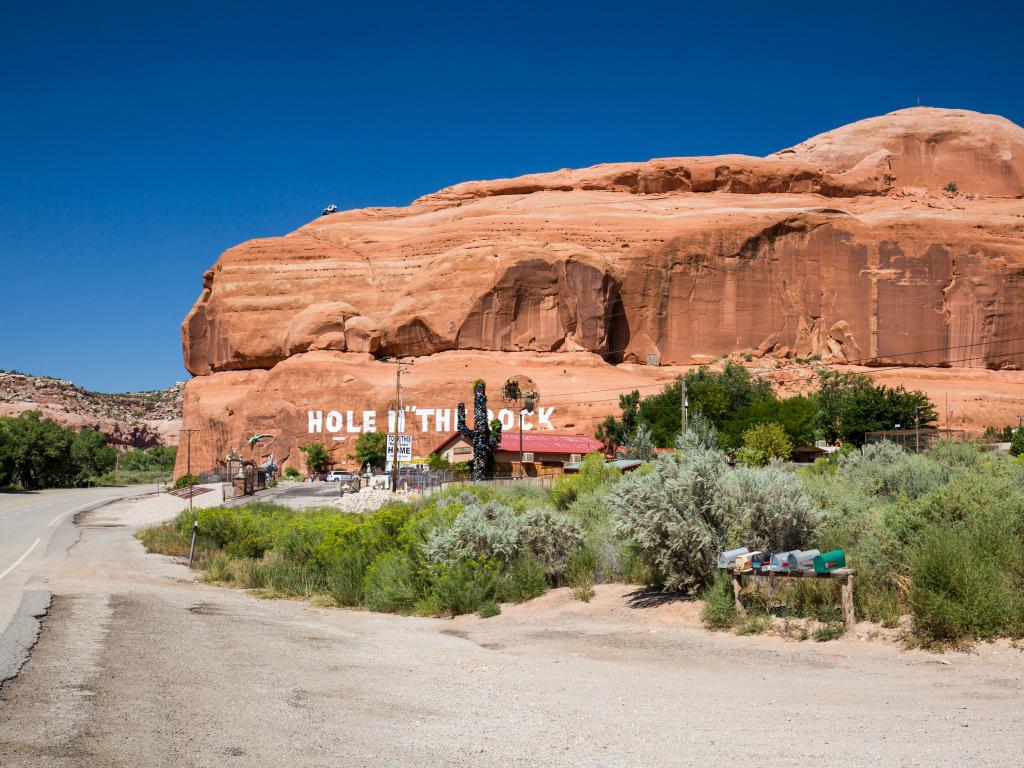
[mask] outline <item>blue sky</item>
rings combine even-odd
[[[920,103],[998,113],[1024,125],[1024,55],[1019,36],[1024,20],[1021,3],[770,3],[596,2],[555,3],[187,3],[5,3],[0,21],[0,237],[5,327],[0,334],[0,367],[58,376],[104,392],[163,387],[187,376],[181,361],[179,324],[201,289],[201,275],[224,249],[251,237],[285,234],[315,217],[323,206],[397,205],[451,183],[603,162],[731,152],[763,155],[849,121]]]

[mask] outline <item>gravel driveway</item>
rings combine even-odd
[[[694,627],[696,605],[688,603],[631,607],[626,587],[604,586],[590,605],[571,600],[563,589],[491,619],[434,620],[323,608],[299,602],[260,600],[244,592],[195,583],[188,569],[168,558],[145,554],[130,532],[139,504],[121,503],[91,515],[80,524],[80,541],[48,568],[53,604],[31,660],[0,692],[0,765],[92,768],[120,766],[712,766],[735,764],[849,766],[1019,766],[1024,743],[1024,655],[1006,644],[984,645],[976,653],[939,656],[856,639],[821,644],[713,634]]]

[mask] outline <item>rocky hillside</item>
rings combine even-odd
[[[224,252],[203,278],[201,295],[182,325],[185,365],[196,376],[186,387],[185,421],[204,430],[198,450],[211,461],[255,432],[276,434],[279,459],[307,439],[310,408],[385,409],[393,391],[393,367],[377,361],[384,355],[417,356],[407,401],[436,410],[468,397],[464,384],[481,375],[494,391],[511,372],[532,375],[559,406],[550,428],[585,432],[615,405],[615,394],[592,394],[630,383],[651,385],[688,365],[735,356],[787,364],[813,359],[833,364],[968,368],[1009,374],[1022,365],[1024,286],[1024,129],[1003,118],[962,110],[914,108],[840,127],[763,158],[738,155],[669,158],[458,184],[399,208],[369,208],[324,215],[287,236],[252,240]],[[357,429],[349,422],[329,439],[342,456]],[[434,437],[450,425],[438,416],[421,422]]]
[[[112,444],[126,448],[132,447],[147,448],[157,444],[176,445],[181,422],[185,384],[180,382],[165,390],[110,394],[90,391],[65,380],[16,372],[0,371],[0,416],[8,416],[31,410],[40,410],[45,416],[62,424],[77,427],[92,427],[104,433]]]

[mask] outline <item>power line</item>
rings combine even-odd
[[[629,387],[613,387],[583,391],[554,393],[552,397],[564,397],[582,394],[592,394],[604,392],[616,392],[621,393],[650,388],[664,388],[672,385],[673,381],[663,381],[649,384],[642,384]],[[749,372],[753,376],[767,376],[790,372],[802,374],[790,379],[777,382],[782,384],[813,380],[817,373],[803,369],[783,368]],[[995,342],[985,342],[900,353],[900,356],[977,346],[982,343],[1001,344],[1024,340],[1024,336]],[[545,405],[564,405],[606,402],[610,402],[618,399],[610,397],[587,400],[546,401]],[[893,371],[922,367],[910,364],[897,366],[884,366],[876,370],[863,372],[864,375],[873,375]],[[938,366],[987,359],[989,354],[960,358],[954,361],[941,361],[932,365]],[[1024,350],[1008,353],[1003,353],[1010,356],[1024,354]],[[856,363],[846,362],[839,365],[855,365]]]

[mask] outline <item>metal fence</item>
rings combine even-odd
[[[949,440],[953,442],[962,443],[966,438],[966,430],[958,429],[910,429],[906,430],[889,430],[865,432],[865,443],[874,443],[886,441],[893,442],[907,450],[917,452],[928,450],[934,441],[941,440]]]

